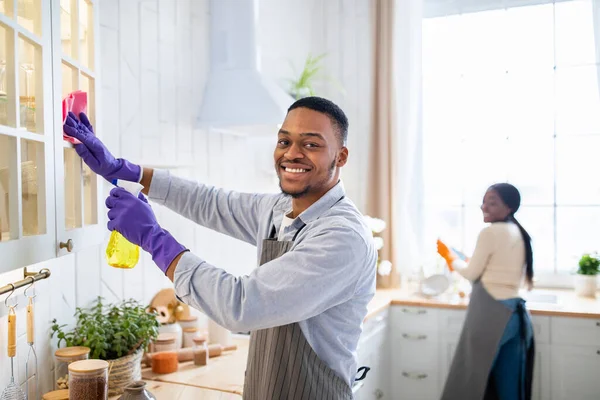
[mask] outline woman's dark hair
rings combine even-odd
[[[499,183],[491,186],[488,190],[494,190],[505,204],[510,210],[510,214],[508,215],[506,220],[515,223],[521,232],[525,245],[526,267],[526,278],[529,288],[533,288],[533,278],[534,274],[533,269],[533,255],[531,241],[531,237],[528,233],[517,220],[514,215],[520,207],[521,199],[520,193],[516,187],[507,183]]]

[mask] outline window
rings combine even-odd
[[[600,24],[593,20],[600,21],[600,1],[582,0],[497,9],[425,18],[423,22],[424,174],[425,178],[426,230],[429,237],[442,237],[470,254],[483,224],[479,206],[485,190],[493,182],[508,181],[518,187],[522,195],[522,205],[517,217],[533,238],[535,268],[538,276],[571,272],[583,252],[600,251],[600,189],[598,153],[600,146]]]

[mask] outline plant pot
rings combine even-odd
[[[143,354],[143,349],[138,349],[135,353],[113,360],[108,360],[109,364],[109,396],[116,396],[124,393],[126,387],[132,384],[133,382],[141,380],[141,362]]]
[[[146,382],[142,381],[136,381],[131,384],[125,388],[124,394],[118,400],[151,400],[157,398],[153,394],[146,390]]]
[[[576,274],[574,280],[575,293],[581,297],[588,297],[595,298],[597,289],[597,275],[588,275]]]

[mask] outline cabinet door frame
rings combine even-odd
[[[56,198],[56,236],[55,247],[57,256],[61,256],[102,243],[106,233],[103,194],[103,180],[100,176],[96,177],[94,205],[96,209],[96,224],[85,226],[84,207],[83,178],[80,183],[81,187],[80,199],[82,207],[81,216],[82,227],[67,229],[65,221],[66,210],[64,156],[64,149],[74,148],[72,144],[62,140],[62,108],[57,107],[62,103],[62,69],[63,61],[77,70],[77,76],[74,80],[76,87],[80,87],[80,77],[82,73],[94,79],[94,91],[93,98],[88,92],[88,104],[93,103],[95,107],[95,114],[94,131],[100,138],[102,130],[100,103],[99,95],[101,87],[99,53],[100,44],[98,39],[100,30],[99,19],[99,0],[71,0],[72,12],[79,16],[79,5],[81,1],[86,1],[93,9],[93,28],[92,32],[93,48],[93,69],[85,67],[79,59],[74,59],[69,55],[63,55],[61,40],[61,23],[60,0],[52,0],[53,54],[53,97],[56,107],[53,120],[55,133],[55,151],[54,156],[56,168],[55,178]],[[74,247],[70,253],[66,247],[61,247],[61,243],[66,244],[70,239]],[[82,164],[81,160],[77,158],[77,162],[81,169]],[[78,26],[72,24],[72,31]],[[77,31],[75,38],[79,44]],[[78,47],[76,55],[80,52]]]
[[[19,25],[16,15],[11,18],[0,14],[0,22],[4,25],[13,30],[13,38],[12,49],[13,55],[18,55],[19,36],[41,48],[42,86],[43,90],[42,103],[42,112],[36,114],[36,119],[42,118],[44,125],[44,133],[40,134],[28,132],[18,127],[20,123],[20,114],[16,111],[16,128],[5,126],[0,126],[0,134],[13,138],[16,142],[16,151],[10,163],[19,167],[9,170],[12,181],[9,190],[13,194],[11,198],[10,217],[16,224],[11,224],[11,235],[15,238],[4,242],[0,242],[0,274],[53,258],[56,254],[55,219],[54,214],[56,207],[54,175],[55,175],[54,152],[55,137],[53,124],[47,122],[52,120],[54,111],[53,94],[52,59],[52,32],[51,22],[52,18],[50,2],[41,0],[40,4],[41,8],[40,20],[41,28],[41,37]],[[23,236],[23,218],[21,160],[21,139],[43,144],[44,148],[44,181],[37,181],[38,193],[44,193],[43,206],[39,211],[45,214],[37,219],[45,220],[45,234],[30,236]],[[17,88],[19,84],[19,57],[13,56],[14,80],[10,81],[7,76],[7,85],[12,85],[13,93],[18,93]],[[7,0],[12,2],[13,14],[18,14],[18,0]],[[15,110],[19,110],[19,98],[15,96]]]

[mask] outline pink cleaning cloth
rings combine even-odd
[[[80,90],[78,90],[69,94],[62,102],[62,109],[63,123],[65,122],[69,111],[74,113],[78,119],[80,112],[87,113],[87,93]],[[82,142],[63,133],[63,139],[71,143],[75,144],[79,144]]]

